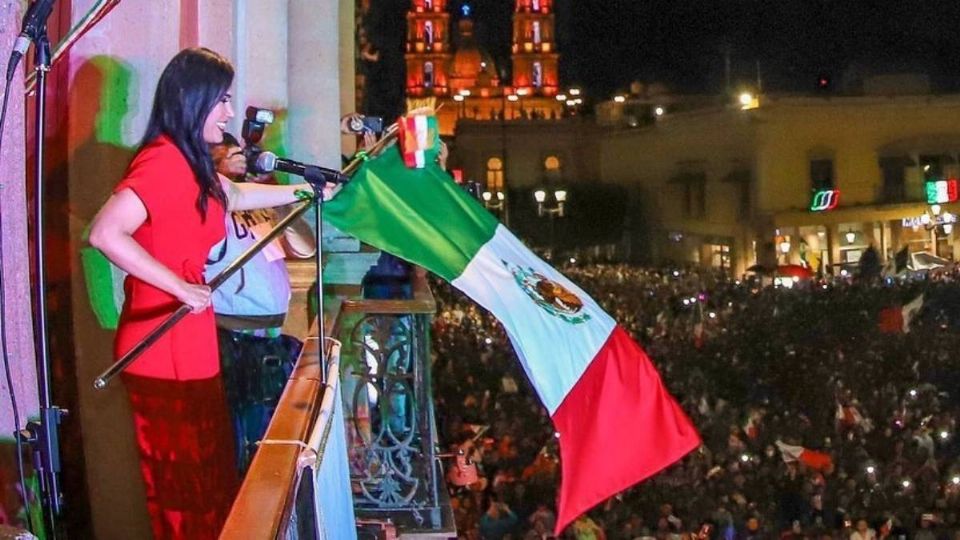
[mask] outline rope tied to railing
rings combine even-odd
[[[295,439],[264,439],[256,442],[256,445],[269,445],[292,446],[298,446],[302,451],[313,450],[306,442]]]

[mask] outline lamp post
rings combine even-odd
[[[549,217],[550,229],[549,252],[548,259],[552,258],[556,247],[555,230],[555,220],[558,218],[563,218],[565,213],[565,204],[567,200],[567,191],[562,188],[556,188],[550,193],[546,190],[541,188],[534,191],[534,197],[537,204],[537,215],[541,218],[545,216]],[[552,201],[548,201],[548,194],[552,196]]]
[[[481,195],[482,203],[485,208],[495,213],[503,221],[504,225],[509,226],[507,218],[506,196],[505,192],[499,190],[495,192],[485,191]]]
[[[458,114],[458,119],[464,118],[466,114],[465,107],[465,97],[459,94],[452,97],[459,105],[457,112]]]
[[[921,222],[926,230],[931,233],[933,246],[934,255],[939,257],[939,241],[941,237],[947,238],[952,232],[958,217],[948,212],[944,212],[940,204],[932,204],[920,218]]]

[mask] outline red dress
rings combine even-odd
[[[220,376],[217,338],[212,307],[201,313],[187,315],[139,357],[123,374],[130,397],[149,507],[155,538],[217,538],[239,485],[235,466],[232,436]],[[148,218],[131,236],[152,256],[189,283],[202,283],[205,261],[212,246],[224,237],[224,208],[217,200],[209,198],[205,220],[195,208],[200,189],[187,161],[169,138],[163,135],[145,146],[135,157],[124,178],[113,191],[133,190],[147,210]],[[114,350],[118,358],[175,311],[182,304],[173,296],[130,275],[124,283],[125,301],[118,325]]]

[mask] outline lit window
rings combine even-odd
[[[434,30],[432,21],[425,21],[424,26],[424,40],[428,45],[432,45],[434,41]]]
[[[432,62],[428,61],[423,64],[423,87],[432,87],[434,82],[434,67]]]
[[[541,25],[539,21],[534,21],[532,25],[532,32],[533,42],[536,44],[540,44],[542,40],[541,35]]]
[[[486,189],[491,192],[504,191],[504,180],[503,161],[498,157],[490,157],[487,162]]]
[[[541,88],[543,85],[543,71],[541,62],[534,62],[532,68],[532,85],[537,88]]]

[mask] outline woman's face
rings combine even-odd
[[[203,130],[203,137],[205,142],[209,144],[216,144],[223,142],[223,133],[226,129],[228,120],[234,117],[234,113],[231,101],[231,94],[225,93],[223,97],[219,100],[208,115],[204,123]]]

